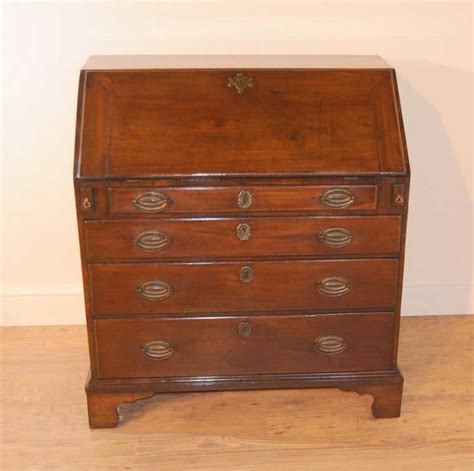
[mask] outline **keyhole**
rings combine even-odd
[[[240,323],[238,327],[238,333],[240,336],[245,338],[250,336],[251,332],[251,325],[247,321]]]
[[[253,271],[250,267],[246,266],[245,266],[241,268],[240,273],[240,278],[241,282],[245,283],[249,283],[252,281],[253,277]]]

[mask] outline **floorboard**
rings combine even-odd
[[[85,326],[13,327],[2,328],[1,395],[2,470],[48,469],[97,470],[269,470],[417,470],[473,470],[473,316],[403,317],[401,329],[399,363],[405,378],[405,391],[401,418],[375,421],[370,412],[371,397],[335,390],[288,390],[155,395],[152,399],[120,407],[123,423],[116,430],[88,430],[84,390],[88,361]]]

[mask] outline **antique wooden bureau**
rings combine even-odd
[[[374,417],[399,417],[403,380],[397,366],[397,352],[409,181],[409,167],[394,69],[377,56],[343,56],[95,56],[90,58],[80,74],[74,176],[83,271],[91,369],[87,387],[90,427],[114,427],[119,420],[116,406],[161,392],[239,389],[333,387],[372,395]]]

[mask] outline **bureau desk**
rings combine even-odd
[[[409,180],[409,167],[394,69],[378,56],[93,56],[80,73],[74,175],[91,367],[86,389],[91,427],[114,427],[118,422],[117,406],[162,392],[227,390],[232,389],[333,387],[372,395],[374,417],[397,417],[400,413],[403,380],[397,365],[397,353]]]

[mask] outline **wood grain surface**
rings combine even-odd
[[[256,262],[243,260],[238,262],[166,263],[90,264],[89,270],[94,311],[95,315],[139,314],[197,313],[281,310],[323,310],[371,308],[391,308],[395,305],[397,288],[398,259],[367,259],[366,260],[282,261]],[[152,300],[145,298],[140,292],[141,287],[154,282],[166,283],[172,292],[166,299]],[[320,282],[336,277],[343,279],[350,290],[340,296],[331,296],[323,293],[317,287]],[[252,277],[249,282],[241,282],[242,270],[247,268],[251,269]]]
[[[398,419],[374,420],[370,412],[371,397],[354,393],[321,389],[252,391],[156,395],[151,399],[121,406],[122,425],[112,430],[89,430],[84,386],[88,364],[85,326],[64,327],[15,327],[2,329],[1,382],[1,470],[49,469],[98,470],[262,470],[415,470],[420,471],[473,470],[472,350],[474,317],[468,316],[402,318],[399,361],[406,377],[402,416]]]
[[[398,254],[401,241],[401,218],[397,216],[368,216],[362,217],[245,218],[208,219],[176,219],[92,220],[85,223],[87,257],[92,260],[158,259],[197,258],[285,256],[303,255],[308,256],[335,256],[360,254],[365,255]],[[148,234],[157,234],[164,241],[163,246],[155,250],[149,250],[138,242]],[[347,234],[346,241],[339,245],[331,245],[331,239],[324,239],[324,233],[332,229],[342,230]],[[240,232],[244,227],[247,232]]]
[[[391,352],[393,329],[393,315],[389,313],[371,313],[367,314],[334,314],[297,316],[271,315],[252,317],[234,317],[174,319],[104,319],[95,321],[99,378],[201,376],[255,374],[366,371],[388,370],[392,367]],[[314,340],[328,336],[337,336],[345,342],[345,350],[336,354],[324,354],[314,348]],[[166,342],[175,352],[167,359],[157,360],[142,353],[144,345],[155,341]],[[238,332],[241,325],[248,326],[248,332],[244,336]]]
[[[376,210],[378,186],[374,185],[314,185],[300,186],[296,185],[268,186],[260,186],[250,185],[230,187],[190,187],[186,188],[166,187],[157,189],[149,186],[140,186],[129,188],[108,188],[109,210],[111,215],[146,214],[134,205],[133,201],[141,194],[156,191],[166,196],[170,203],[158,214],[173,214],[188,213],[196,215],[207,214],[221,214],[236,212],[242,214],[257,214],[267,211],[275,212],[288,211],[312,212],[317,211],[327,212],[333,209],[324,204],[321,198],[329,191],[339,189],[349,192],[353,195],[353,203],[345,208],[336,209],[337,213],[370,210]],[[242,209],[237,202],[241,191],[249,192],[252,196],[252,201],[248,208]]]
[[[374,395],[373,413],[380,418],[399,417],[403,379],[396,365],[409,177],[409,169],[394,69],[388,68],[354,68],[350,65],[367,59],[348,60],[346,68],[328,68],[311,61],[310,68],[229,68],[224,64],[214,68],[179,69],[81,70],[79,90],[75,160],[75,182],[92,374],[87,386],[91,428],[117,425],[116,405],[147,397],[145,393],[227,389],[333,387]],[[320,249],[331,237],[301,220],[284,221],[285,216],[365,216],[366,220],[349,228],[331,228],[333,241],[355,249],[337,253]],[[129,243],[141,250],[167,249],[174,254],[170,259],[134,257]],[[254,327],[253,336],[242,335],[236,323]],[[136,224],[152,224],[163,223],[163,230],[144,230]],[[377,214],[395,223],[382,228]],[[315,352],[336,355],[322,360]],[[206,217],[217,222],[211,226],[202,223]],[[191,237],[187,242],[179,237],[185,232]],[[247,221],[228,221],[233,216]]]
[[[328,70],[306,70],[240,69],[253,83],[240,95],[228,82],[237,75],[235,70],[176,70],[94,71],[82,72],[85,82],[82,90],[84,103],[81,143],[77,157],[77,178],[131,178],[169,176],[177,177],[291,175],[296,176],[405,174],[408,170],[403,146],[393,70],[368,69]]]

